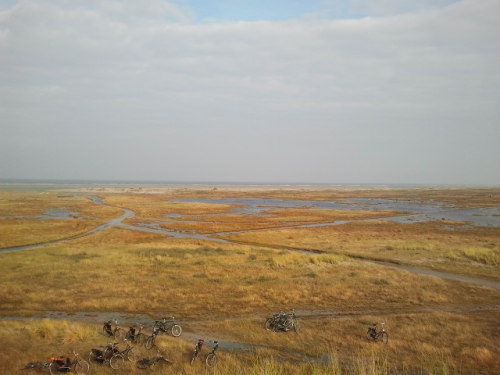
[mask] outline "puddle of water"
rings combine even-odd
[[[78,214],[78,212],[70,211],[64,208],[55,208],[53,209],[49,209],[45,211],[42,215],[38,216],[38,218],[43,219],[71,219],[75,218]]]

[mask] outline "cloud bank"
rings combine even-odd
[[[6,178],[65,178],[259,182],[500,184],[499,28],[496,16],[500,10],[498,0],[466,0],[440,7],[396,10],[389,0],[370,12],[381,16],[339,20],[312,16],[281,22],[194,22],[195,9],[162,0],[143,2],[131,0],[94,2],[57,0],[53,1],[23,1],[0,13],[0,176]],[[367,7],[370,2],[354,1],[352,6]]]

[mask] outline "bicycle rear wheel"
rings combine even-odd
[[[90,367],[89,363],[86,361],[82,359],[80,359],[74,363],[74,371],[77,373],[81,374],[85,374],[89,373]]]
[[[137,344],[141,344],[145,342],[146,341],[146,337],[148,337],[143,333],[138,333],[140,334],[136,335],[135,341]]]
[[[146,349],[151,349],[155,344],[155,336],[149,336],[147,340],[145,345]]]
[[[125,360],[123,355],[119,354],[116,354],[112,356],[110,360],[110,367],[114,369],[119,369],[123,367],[124,363]]]
[[[268,318],[265,323],[265,329],[269,331],[273,331],[273,320],[272,322],[271,318]]]
[[[209,353],[207,356],[205,361],[207,366],[210,367],[211,367],[215,366],[217,359],[216,354],[214,353]]]
[[[125,331],[120,328],[119,328],[114,331],[114,335],[115,339],[119,340],[123,340],[125,337]]]
[[[50,363],[49,368],[49,372],[51,375],[55,375],[58,374],[59,367],[62,367],[56,362],[54,361]]]
[[[147,369],[149,367],[148,362],[144,359],[142,360],[140,360],[136,362],[136,367],[140,369]]]

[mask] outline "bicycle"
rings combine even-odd
[[[389,343],[388,342],[388,334],[385,330],[385,326],[384,328],[385,323],[379,323],[381,325],[381,329],[377,330],[378,323],[375,323],[370,327],[368,328],[367,335],[368,340],[373,342],[380,341],[385,344]]]
[[[161,355],[159,351],[158,352],[158,356],[151,359],[147,358],[143,358],[143,359],[137,361],[136,364],[137,368],[142,369],[146,369],[154,366],[158,363],[163,362],[170,364],[173,362],[169,360],[162,355]]]
[[[175,321],[175,320],[174,316],[170,316],[168,320],[166,316],[160,320],[156,320],[153,328],[160,328],[163,332],[168,333],[169,331],[171,335],[175,337],[179,337],[182,333],[182,327],[178,324]]]
[[[282,312],[273,314],[272,316],[266,319],[265,325],[265,329],[269,331],[273,331],[275,332],[280,331],[287,332],[293,329],[297,334],[299,331],[299,325],[294,310],[290,313],[286,313]]]
[[[155,346],[157,336],[162,333],[162,329],[157,327],[154,327],[153,330],[152,335],[147,338],[145,345],[146,349],[150,349],[154,346]]]
[[[72,361],[67,357],[65,358],[61,356],[59,357],[51,357],[50,362],[48,368],[51,375],[62,372],[72,372],[84,374],[88,373],[90,369],[89,363],[83,359],[80,358],[79,354],[73,351],[74,356]]]
[[[101,349],[96,349],[94,348],[90,350],[89,355],[89,363],[95,363],[102,364],[110,360],[111,357],[119,352],[118,347],[117,348],[118,343],[110,343],[105,346],[100,346]]]
[[[126,358],[131,362],[135,360],[135,354],[133,350],[134,348],[127,341],[125,346],[127,346],[124,350],[120,351],[116,343],[112,350],[113,350],[113,354],[109,360],[110,367],[114,369],[120,369],[124,364]]]
[[[113,337],[116,339],[123,339],[125,336],[124,330],[120,327],[118,321],[114,320],[115,326],[113,329],[112,325],[113,321],[111,320],[107,320],[103,325],[102,332],[104,336],[109,337]]]
[[[208,367],[214,367],[217,361],[216,351],[217,351],[219,346],[218,341],[214,341],[214,345],[212,351],[206,356],[205,361],[205,362]]]
[[[198,341],[196,345],[190,362],[191,364],[191,366],[194,362],[199,356],[201,352],[202,347],[204,344],[204,340],[202,339],[198,339]]]
[[[142,332],[143,326],[141,325],[135,325],[131,327],[125,336],[125,339],[135,344],[140,344],[146,341],[146,337],[148,337],[143,333]]]

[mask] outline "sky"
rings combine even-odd
[[[49,179],[264,183],[500,185],[500,0],[232,0],[0,0],[0,179]]]

